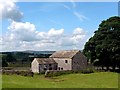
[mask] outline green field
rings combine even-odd
[[[0,71],[0,90],[2,89],[2,76]]]
[[[118,75],[117,73],[107,72],[97,72],[99,73],[95,72],[97,73],[87,74],[72,74],[64,75],[52,78],[45,78],[44,75],[34,75],[34,77],[29,77],[14,75],[3,75],[2,78],[2,88],[118,88]]]

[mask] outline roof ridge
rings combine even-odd
[[[50,56],[51,57],[56,58],[54,57],[59,58],[72,58],[75,54],[79,52],[81,50],[60,50],[62,51],[57,51]]]
[[[39,64],[42,63],[49,63],[47,62],[52,63],[56,63],[53,58],[35,58]]]

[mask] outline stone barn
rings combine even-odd
[[[58,66],[57,70],[75,70],[73,71],[85,69],[87,66],[87,58],[82,54],[80,50],[65,50],[63,51],[57,51],[50,56],[50,58],[53,58],[54,59],[57,64],[58,62]]]
[[[76,71],[85,69],[87,66],[87,58],[82,54],[80,50],[65,50],[63,51],[57,51],[54,53],[48,58],[35,58],[31,64],[31,66],[32,72],[37,73],[48,70],[71,70]]]
[[[32,61],[31,66],[32,72],[37,73],[48,70],[57,70],[57,63],[52,59],[54,58],[36,58]]]

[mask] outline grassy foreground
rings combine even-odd
[[[34,75],[34,77],[27,77],[15,75],[3,75],[2,78],[2,88],[118,88],[118,75],[117,73],[107,72],[97,72],[99,73],[85,74],[72,74],[64,75],[52,78],[46,78],[42,75]]]
[[[2,90],[2,74],[0,72],[0,90]]]

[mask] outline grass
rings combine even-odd
[[[0,71],[0,90],[2,90],[2,75]]]
[[[72,74],[64,75],[52,78],[45,78],[44,75],[34,75],[34,77],[28,77],[13,75],[3,75],[2,78],[2,87],[5,88],[118,88],[118,75],[117,73],[107,72],[95,72],[97,73],[87,74]]]

